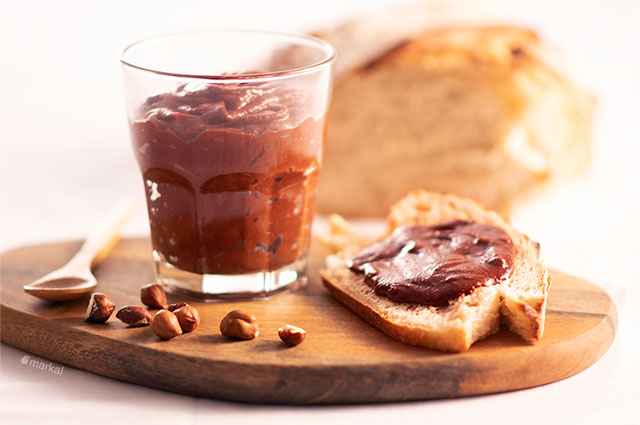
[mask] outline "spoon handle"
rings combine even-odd
[[[137,208],[137,203],[131,199],[123,199],[117,203],[115,207],[101,220],[88,236],[78,252],[68,263],[84,263],[85,267],[90,264],[91,269],[105,259],[115,246],[120,238],[120,233],[125,223],[133,214]]]

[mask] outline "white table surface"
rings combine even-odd
[[[514,224],[541,242],[547,265],[590,280],[607,290],[618,307],[620,322],[614,345],[594,366],[572,378],[538,388],[502,394],[462,399],[360,406],[292,407],[246,405],[182,396],[115,381],[66,366],[59,375],[23,364],[24,355],[47,364],[51,363],[3,344],[0,348],[0,424],[82,423],[111,424],[159,421],[175,424],[234,423],[289,424],[330,423],[489,423],[527,424],[558,423],[603,424],[640,424],[639,369],[640,202],[639,56],[638,1],[490,1],[485,3],[498,16],[531,26],[568,53],[574,78],[598,95],[593,165],[583,176],[550,189],[513,217]],[[148,1],[74,2],[14,2],[2,12],[0,71],[5,85],[0,103],[1,143],[0,251],[27,244],[83,237],[100,214],[122,196],[143,197],[141,181],[129,144],[120,86],[119,52],[128,42],[153,34],[193,29],[235,27],[298,30],[314,29],[374,6],[386,5],[390,0],[342,2],[258,1],[241,4],[208,1],[188,2]],[[145,235],[146,219],[142,213],[126,228],[129,235]]]

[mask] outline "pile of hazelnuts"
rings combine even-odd
[[[198,310],[193,306],[185,302],[167,304],[167,298],[163,286],[154,282],[141,287],[140,298],[142,303],[152,309],[160,309],[153,317],[151,313],[146,307],[128,305],[119,309],[115,317],[130,327],[150,326],[154,333],[163,340],[168,340],[184,333],[193,331],[200,325],[200,316]],[[259,334],[258,324],[255,315],[242,310],[233,310],[226,315],[220,323],[220,330],[223,335],[230,338],[247,340],[256,338]],[[85,317],[86,321],[94,323],[105,323],[115,311],[116,305],[108,296],[102,293],[96,292],[91,295]],[[306,337],[306,331],[298,327],[290,325],[285,325],[278,329],[278,334],[281,340],[291,346],[299,345]]]

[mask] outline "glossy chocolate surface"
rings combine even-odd
[[[512,241],[505,231],[495,226],[467,221],[458,220],[432,226],[409,226],[397,228],[389,237],[366,248],[350,261],[350,269],[355,272],[364,274],[365,282],[374,288],[375,293],[400,303],[414,303],[430,305],[442,305],[472,291],[477,287],[492,285],[500,282],[512,266],[514,253]]]

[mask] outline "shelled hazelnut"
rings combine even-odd
[[[248,340],[256,338],[259,334],[258,324],[256,318],[253,314],[240,310],[233,310],[226,315],[222,320],[220,324],[220,330],[223,335],[229,337]]]
[[[152,329],[155,334],[162,339],[170,339],[183,333],[179,321],[175,314],[167,310],[159,310],[156,314],[153,320]]]
[[[172,312],[173,312],[178,309],[183,307],[189,305],[188,303],[184,302],[180,302],[178,303],[173,303],[167,306],[166,309]]]
[[[116,307],[114,302],[109,297],[102,293],[96,292],[91,295],[91,297],[86,312],[85,317],[86,321],[94,323],[105,323],[109,319]]]
[[[287,344],[291,346],[295,346],[303,342],[306,336],[306,332],[304,329],[294,326],[286,324],[278,329],[278,334],[281,340]]]
[[[123,322],[131,327],[145,326],[150,324],[153,322],[153,318],[150,313],[146,308],[138,306],[124,306],[116,313],[116,317]]]
[[[200,318],[198,310],[194,307],[188,304],[187,304],[173,311],[179,322],[181,328],[183,332],[190,332],[196,329],[200,322]]]
[[[164,308],[167,303],[167,299],[166,294],[162,285],[155,283],[150,283],[142,287],[140,296],[142,303],[151,308]]]

